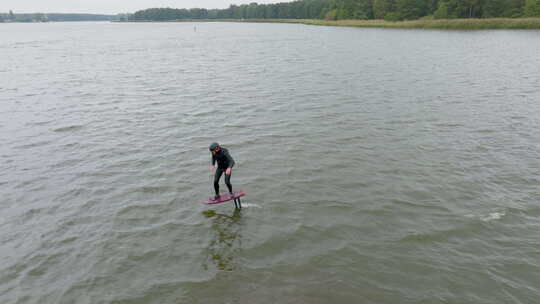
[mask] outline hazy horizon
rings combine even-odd
[[[248,4],[252,2],[256,2],[260,4],[284,2],[291,2],[286,0],[261,0],[257,1],[249,0],[160,0],[156,1],[148,0],[134,0],[130,1],[124,0],[115,0],[111,1],[101,0],[81,0],[76,2],[68,0],[53,0],[45,2],[34,0],[4,0],[0,7],[0,13],[6,13],[11,10],[16,14],[41,13],[72,13],[95,14],[106,14],[133,13],[139,10],[158,7],[185,8],[192,8],[221,9],[229,7],[232,4]]]

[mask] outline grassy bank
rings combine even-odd
[[[343,20],[333,21],[313,19],[217,19],[212,19],[178,20],[188,22],[259,22],[282,23],[295,23],[312,25],[329,26],[369,27],[398,28],[444,29],[463,30],[500,29],[540,29],[540,18],[518,18],[514,19],[508,18],[493,18],[489,19],[439,19],[406,21],[396,22],[390,22],[382,20]]]
[[[305,20],[301,23],[316,25],[348,26],[365,27],[407,28],[440,29],[470,30],[491,29],[540,29],[540,18],[513,19],[507,18],[495,18],[491,19],[450,19],[428,20],[420,20],[396,22],[390,22],[379,20],[371,20],[367,21],[361,20],[344,20],[336,21],[314,20]]]

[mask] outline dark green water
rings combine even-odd
[[[536,303],[540,295],[540,173],[540,81],[540,35],[538,31],[440,31],[339,28],[283,24],[181,23],[123,24],[104,23],[54,23],[46,24],[0,24],[0,303],[336,303]],[[245,208],[236,212],[230,203],[209,207],[199,203],[211,194],[208,144],[217,140],[230,150],[237,163],[232,179],[234,188],[246,189]]]

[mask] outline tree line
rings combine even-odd
[[[169,21],[185,19],[323,19],[332,20],[355,19],[383,19],[391,21],[412,20],[423,18],[448,19],[457,18],[488,18],[503,17],[508,18],[531,17],[540,17],[540,0],[297,0],[292,2],[269,4],[263,4],[253,3],[241,5],[231,5],[225,9],[210,9],[198,8],[188,9],[154,8],[138,11],[128,17],[130,21]]]
[[[31,22],[68,21],[109,21],[117,19],[119,17],[112,15],[88,14],[67,14],[55,13],[47,14],[41,13],[21,14],[19,13],[15,14],[10,9],[9,13],[0,13],[0,22]]]

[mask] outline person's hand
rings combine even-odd
[[[216,168],[214,167],[216,166],[211,166],[211,168],[210,168],[212,173],[215,173]]]
[[[232,171],[232,168],[227,168],[225,172],[226,175],[230,175]]]

